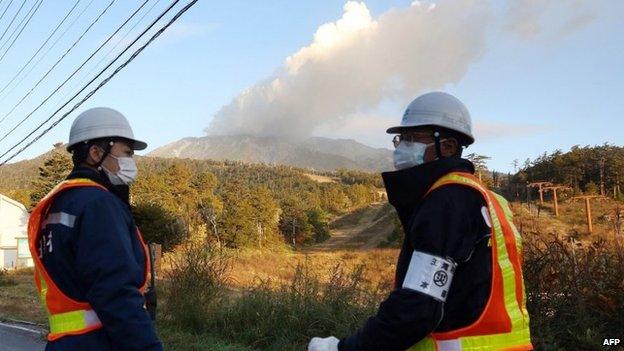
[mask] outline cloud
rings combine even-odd
[[[166,30],[158,40],[158,43],[161,45],[172,44],[189,38],[201,36],[205,35],[216,29],[218,25],[214,23],[205,24],[201,23],[183,22],[176,22],[170,27]]]
[[[563,5],[552,4],[551,0],[508,0],[504,11],[495,11],[488,0],[441,0],[434,3],[414,1],[406,8],[393,8],[375,18],[363,2],[350,1],[345,4],[341,18],[318,27],[310,44],[288,56],[275,74],[249,87],[216,112],[206,132],[212,135],[244,134],[262,136],[286,135],[298,138],[320,133],[335,134],[347,127],[364,135],[372,135],[372,128],[379,128],[386,120],[373,117],[383,103],[390,101],[404,105],[417,95],[426,91],[443,89],[447,84],[460,82],[470,67],[487,51],[488,31],[495,30],[531,39],[543,30],[542,13],[557,10],[565,14],[557,27],[560,34],[579,29],[593,21],[593,15],[585,10],[588,0],[562,0]],[[531,126],[522,128],[500,128],[513,134],[519,131],[532,132]],[[495,134],[494,128],[485,125],[482,132],[485,137]],[[381,135],[374,138],[381,141]]]
[[[485,45],[485,24],[489,20],[490,8],[485,0],[440,2],[434,7],[417,2],[407,8],[391,10],[374,19],[364,3],[351,1],[345,4],[343,15],[339,20],[320,26],[314,35],[313,42],[287,58],[277,74],[247,89],[217,112],[207,132],[213,134],[289,135],[298,136],[310,135],[317,127],[346,119],[356,113],[373,110],[386,98],[405,100],[422,91],[441,88],[446,83],[459,81],[472,63],[482,55]]]
[[[595,13],[598,3],[602,3],[604,0],[560,0],[556,1],[548,0],[508,0],[506,8],[506,13],[503,19],[503,28],[523,39],[531,39],[545,32],[555,37],[561,37],[567,35],[588,25],[594,21],[597,17]]]
[[[477,121],[474,126],[474,130],[475,138],[484,141],[502,138],[530,136],[554,130],[552,126],[536,124],[503,122],[483,121]]]

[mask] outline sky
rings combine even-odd
[[[406,105],[418,95],[435,89],[456,95],[470,109],[477,141],[467,151],[489,156],[489,168],[505,172],[514,172],[513,164],[559,149],[566,150],[575,145],[624,144],[624,41],[621,37],[623,2],[602,0],[550,0],[330,1],[200,1],[96,94],[13,161],[33,157],[47,151],[56,142],[66,141],[73,118],[87,108],[106,105],[124,113],[131,120],[136,136],[148,142],[148,151],[185,137],[235,133],[303,138],[313,135],[353,139],[370,146],[393,148],[385,129],[399,122]],[[20,82],[21,75],[0,94],[0,138],[33,110],[111,34],[145,0],[117,0],[41,84],[10,114],[13,108],[112,0],[80,0],[74,11],[24,72],[33,71]],[[149,0],[133,20],[80,72],[0,144],[1,155],[65,103],[70,96],[113,57],[104,54],[118,52],[171,2]],[[0,90],[5,86],[35,52],[77,0],[44,0],[26,29],[0,62]],[[9,45],[12,30],[36,0],[26,0],[23,11],[0,41],[0,57]],[[21,1],[14,1],[0,22],[0,36],[9,23]],[[75,101],[56,114],[57,118],[68,111]],[[10,0],[0,0],[0,13]],[[49,46],[49,52],[33,67]]]

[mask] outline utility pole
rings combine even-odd
[[[588,233],[592,234],[593,230],[592,220],[591,205],[590,200],[593,199],[599,199],[606,198],[600,195],[585,195],[583,196],[577,196],[572,198],[572,200],[581,199],[585,201],[585,208],[587,225]]]
[[[293,248],[296,248],[296,218],[293,218],[292,225],[292,240]]]
[[[559,186],[552,186],[544,187],[543,190],[552,190],[553,192],[553,196],[554,206],[555,216],[558,217],[559,215],[558,200],[557,191],[560,190],[567,190],[571,189],[570,187],[561,185],[557,185]]]
[[[604,173],[605,159],[603,156],[600,160],[599,164],[600,166],[600,194],[601,196],[605,196],[604,177]]]
[[[554,185],[550,182],[539,181],[537,182],[533,182],[528,184],[527,186],[528,188],[532,188],[537,187],[538,189],[540,200],[540,205],[543,205],[544,200],[543,199],[543,195],[544,187],[552,186]]]

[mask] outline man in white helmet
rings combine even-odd
[[[30,249],[35,261],[35,280],[43,306],[48,315],[50,329],[46,351],[72,351],[83,350],[93,351],[140,350],[159,351],[163,349],[154,329],[154,325],[145,307],[145,296],[150,263],[147,248],[131,214],[128,200],[129,186],[137,177],[137,170],[133,157],[134,151],[146,148],[147,144],[136,139],[126,118],[119,112],[109,108],[94,108],[81,113],[72,124],[67,150],[71,152],[74,167],[69,176],[40,201],[32,212],[29,222]]]
[[[386,130],[394,135],[394,162],[396,171],[382,174],[390,203],[395,207],[401,221],[405,235],[398,261],[395,277],[395,288],[380,306],[376,315],[370,318],[360,330],[341,340],[334,337],[312,339],[307,351],[389,351],[410,350],[451,351],[532,350],[529,329],[529,317],[526,311],[521,264],[521,239],[512,222],[511,210],[503,198],[486,189],[474,175],[474,167],[470,161],[461,158],[463,148],[474,142],[469,112],[457,98],[445,93],[435,92],[421,95],[408,106],[400,125]]]

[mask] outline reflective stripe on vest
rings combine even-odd
[[[53,314],[48,313],[48,320],[50,324],[50,335],[66,335],[75,331],[88,329],[89,330],[97,329],[102,326],[102,323],[98,317],[94,310],[79,310]],[[45,281],[45,279],[40,278],[41,290],[39,293],[39,297],[43,305],[46,306],[46,299],[48,291],[48,286]]]
[[[412,346],[408,351],[494,351],[499,350],[516,351],[533,349],[530,339],[529,322],[529,316],[526,309],[524,287],[521,268],[521,238],[512,221],[512,213],[506,200],[500,196],[486,189],[477,178],[471,174],[460,172],[455,172],[446,175],[437,181],[426,194],[444,185],[456,184],[470,187],[480,192],[487,203],[492,225],[492,286],[490,296],[482,315],[473,324],[463,328],[442,333],[434,333]]]
[[[88,179],[74,179],[61,182],[42,199],[33,210],[30,216],[28,226],[29,247],[35,264],[35,283],[39,292],[39,298],[48,316],[50,331],[48,335],[48,340],[53,341],[68,335],[79,335],[101,328],[103,327],[96,313],[87,302],[76,301],[65,295],[56,285],[49,275],[41,259],[38,246],[41,230],[53,200],[61,192],[68,189],[78,187],[97,187],[107,191],[106,188]],[[137,227],[137,235],[143,247],[145,255],[145,281],[140,290],[144,294],[147,284],[147,274],[150,270],[147,248]]]

